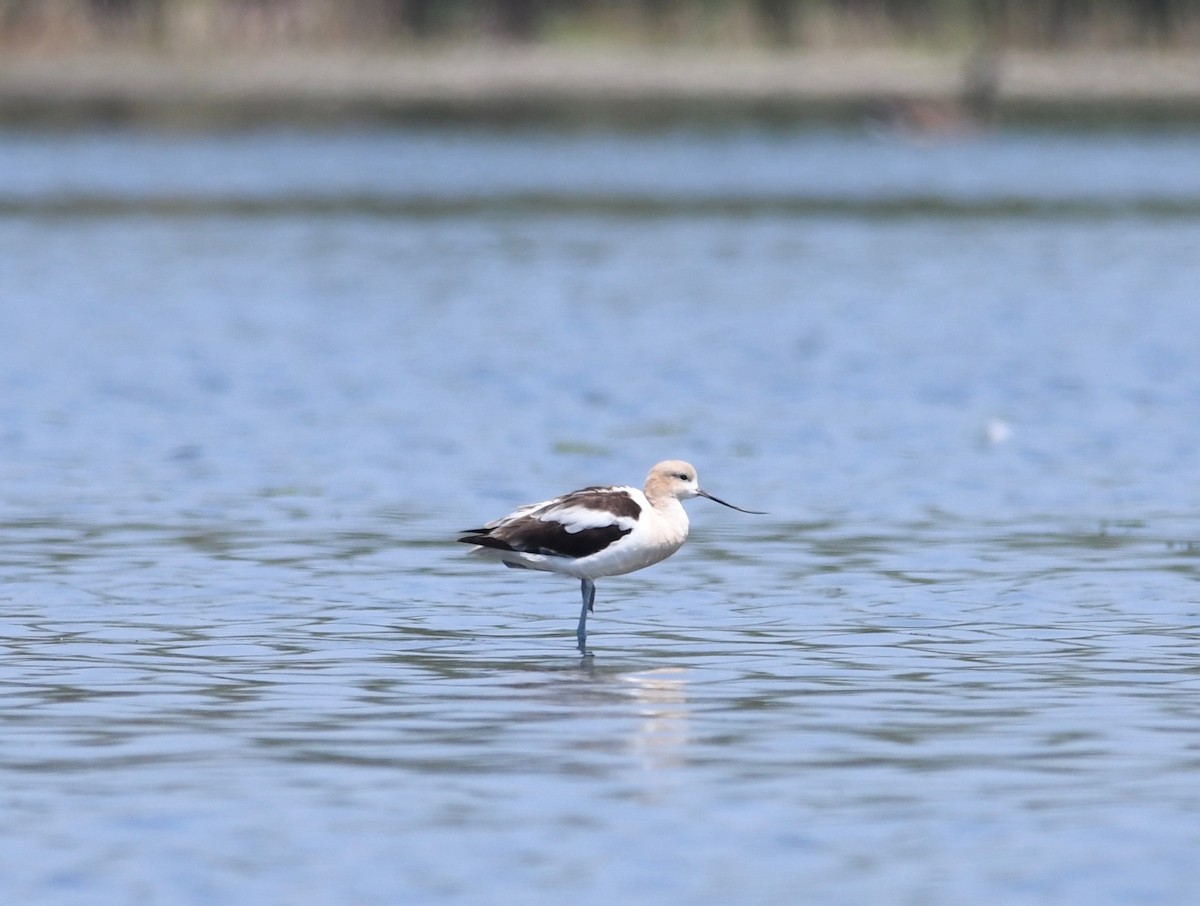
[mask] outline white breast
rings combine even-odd
[[[681,503],[672,498],[655,508],[638,490],[635,497],[643,508],[632,531],[601,552],[575,562],[569,573],[580,578],[621,575],[641,569],[665,559],[677,551],[687,538],[689,526],[686,513]]]

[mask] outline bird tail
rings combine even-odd
[[[458,542],[471,544],[481,548],[486,548],[494,550],[511,552],[515,550],[509,543],[492,535],[490,528],[479,528],[462,531],[457,539]]]

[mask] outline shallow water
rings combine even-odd
[[[614,902],[1179,903],[1200,898],[1200,456],[1200,345],[1195,340],[1200,239],[1200,134],[1010,133],[940,144],[822,131],[618,133],[442,132],[7,135],[0,139],[0,645],[1,897],[5,902],[178,903]],[[639,574],[600,582],[587,660],[573,650],[578,588],[570,581],[464,561],[454,531],[585,482],[635,482],[662,457],[692,459],[707,489],[765,518],[692,501],[693,537],[675,558]]]

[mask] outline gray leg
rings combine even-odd
[[[586,622],[588,613],[593,610],[595,594],[595,585],[593,581],[585,578],[581,580],[582,607],[577,630],[578,651],[586,653],[585,643],[586,639]]]

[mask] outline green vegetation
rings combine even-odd
[[[745,47],[808,48],[929,46],[947,49],[985,44],[1017,48],[1133,48],[1192,49],[1200,47],[1200,0],[0,0],[0,47],[11,52],[67,51],[94,48],[152,48],[175,51],[222,49],[322,48],[354,47],[403,49],[432,44],[493,42],[512,43],[679,45],[731,48]]]

